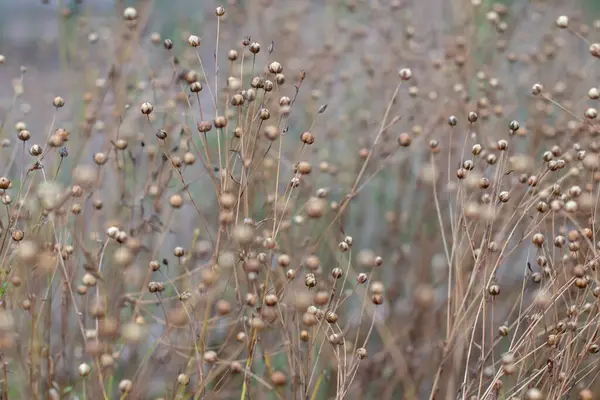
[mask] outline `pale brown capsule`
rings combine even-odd
[[[190,35],[188,38],[188,44],[192,47],[199,47],[201,42],[201,41],[199,37],[195,35]]]
[[[260,52],[261,47],[259,43],[258,42],[254,42],[249,45],[249,49],[251,53],[256,54]]]
[[[532,236],[532,243],[541,248],[544,243],[544,235],[540,233],[537,233]]]
[[[271,382],[276,386],[285,386],[287,382],[287,378],[285,374],[283,372],[279,371],[274,371],[271,376]]]
[[[214,121],[214,124],[216,128],[223,128],[227,125],[227,121],[226,117],[222,116],[217,116]]]
[[[398,144],[403,147],[409,147],[411,143],[411,138],[409,134],[407,133],[401,133],[398,138]]]
[[[142,114],[147,115],[151,114],[153,110],[153,106],[152,104],[148,102],[144,102],[141,106],[141,110]]]
[[[65,101],[62,97],[58,96],[53,99],[53,103],[54,107],[59,108],[63,107],[65,103]]]
[[[308,145],[310,145],[314,143],[314,137],[311,132],[305,132],[303,133],[302,133],[300,138],[302,142]]]
[[[305,285],[309,288],[315,287],[317,283],[317,281],[316,276],[312,273],[307,273],[305,276]]]

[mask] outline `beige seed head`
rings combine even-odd
[[[277,61],[273,61],[268,67],[270,73],[274,74],[278,74],[282,73],[283,69],[282,65],[278,62]]]
[[[8,190],[11,185],[11,180],[6,177],[0,177],[0,189],[3,190]]]
[[[227,124],[227,118],[224,116],[217,116],[214,120],[214,124],[216,128],[224,128]]]
[[[54,107],[59,108],[63,107],[65,103],[65,102],[64,98],[58,96],[53,99],[53,103]]]
[[[532,236],[532,243],[541,248],[544,243],[544,235],[540,233],[537,233]]]
[[[114,364],[114,358],[111,354],[105,353],[103,353],[100,357],[100,362],[101,366],[105,368],[109,368],[113,366]],[[119,389],[123,392],[127,392],[130,388],[131,381],[129,381],[129,386],[126,382],[122,381],[119,385]]]
[[[129,266],[132,262],[134,258],[132,252],[126,247],[119,247],[114,253],[114,259],[116,263],[122,266]]]
[[[128,7],[124,9],[123,15],[124,19],[131,21],[136,19],[138,14],[137,15],[137,10],[133,7]]]
[[[201,41],[199,37],[195,35],[190,35],[188,38],[188,44],[193,47],[196,47],[200,46]]]
[[[142,114],[147,115],[151,114],[153,110],[153,106],[152,104],[148,102],[143,102],[145,103],[142,103],[140,108],[142,113]]]
[[[236,241],[241,245],[247,245],[253,242],[254,236],[254,229],[246,224],[242,224],[237,226],[236,226],[233,232],[233,236]]]
[[[276,386],[282,386],[286,385],[287,381],[287,377],[286,376],[283,372],[279,371],[274,371],[271,376],[271,382]]]
[[[254,42],[249,45],[249,49],[251,53],[256,54],[260,52],[261,47],[259,43],[258,42]]]
[[[203,358],[205,362],[209,364],[213,364],[217,361],[218,357],[216,352],[211,350],[205,352]]]
[[[405,81],[410,80],[412,76],[412,72],[410,68],[403,68],[398,71],[400,78]]]
[[[156,45],[160,44],[161,40],[161,38],[160,33],[157,32],[153,32],[151,35],[151,42],[155,45]]]
[[[94,161],[97,165],[104,165],[106,162],[108,158],[106,154],[102,152],[97,152],[99,153],[95,153],[93,157]]]
[[[324,215],[327,208],[327,201],[321,198],[316,197],[312,197],[307,201],[305,210],[308,217],[315,219],[320,218]]]
[[[27,129],[27,125],[24,122],[20,121],[15,124],[15,129],[18,133],[19,132],[23,130]]]
[[[544,398],[543,394],[542,393],[539,389],[535,388],[530,388],[526,393],[526,397],[525,395],[526,400],[543,400]]]
[[[29,140],[31,137],[31,135],[29,131],[25,129],[20,131],[19,131],[17,135],[19,139],[20,140],[24,142],[25,141]]]
[[[301,141],[305,144],[309,145],[313,144],[315,139],[314,138],[313,134],[310,132],[303,132],[300,137]]]
[[[88,287],[96,286],[97,280],[92,274],[88,273],[87,273],[82,277],[82,284]]]
[[[403,147],[409,147],[411,143],[411,138],[409,134],[407,133],[401,133],[398,138],[398,144]]]
[[[309,288],[315,287],[317,284],[317,280],[315,274],[311,273],[307,273],[305,276],[305,285]]]
[[[578,400],[593,400],[594,396],[593,397],[593,392],[589,388],[585,388],[580,391],[578,395]]]
[[[568,27],[569,19],[567,16],[563,15],[562,15],[558,17],[556,21],[556,26],[562,29],[566,28]]]
[[[265,136],[268,140],[274,141],[275,140],[279,137],[279,132],[278,128],[274,125],[267,125],[265,128],[264,132]]]
[[[123,393],[127,393],[131,391],[132,387],[132,381],[128,379],[124,379],[120,381],[118,386],[120,391]]]
[[[241,89],[242,83],[239,78],[233,76],[229,76],[227,79],[227,85],[229,89],[235,92]]]
[[[177,380],[179,384],[183,386],[187,386],[189,384],[190,380],[189,376],[186,374],[182,373],[178,375]]]
[[[298,173],[302,174],[300,175],[305,175],[310,174],[312,170],[312,166],[310,162],[306,161],[300,161],[298,164],[297,169]]]
[[[81,363],[78,368],[78,372],[81,377],[85,377],[88,376],[91,371],[91,367],[86,363]]]
[[[368,356],[368,354],[367,349],[366,349],[362,347],[357,349],[356,353],[358,357],[358,358],[362,360],[367,358]]]
[[[591,108],[586,109],[585,114],[586,118],[590,119],[594,119],[598,116],[598,112],[596,108],[595,108],[589,107]]]
[[[370,290],[372,294],[383,294],[385,288],[384,287],[383,283],[381,282],[375,281],[377,282],[373,282],[370,287]]]
[[[146,329],[143,318],[142,319],[133,323],[128,323],[124,325],[121,331],[122,336],[126,341],[136,343],[140,342],[144,337],[146,333]]]
[[[172,207],[176,209],[180,208],[183,204],[183,197],[178,193],[174,193],[176,194],[171,195],[169,199],[169,203],[171,206]]]

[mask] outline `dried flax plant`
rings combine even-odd
[[[592,399],[598,389],[600,302],[597,208],[600,197],[600,147],[596,105],[600,91],[592,86],[600,56],[600,21],[588,27],[570,4],[537,1],[488,4],[478,0],[451,2],[457,23],[449,28],[417,23],[425,3],[348,1],[323,8],[328,23],[319,28],[319,14],[309,2],[282,4],[265,0],[216,5],[200,32],[181,26],[182,35],[165,38],[151,30],[151,4],[117,8],[120,17],[98,31],[93,20],[64,9],[60,22],[77,24],[77,34],[59,42],[66,82],[56,88],[44,110],[30,109],[40,92],[26,64],[15,77],[10,54],[0,56],[0,75],[11,78],[13,93],[5,100],[1,116],[0,212],[0,390],[3,399],[370,399]],[[321,33],[325,39],[309,45],[307,38]],[[46,123],[39,120],[50,109]]]

